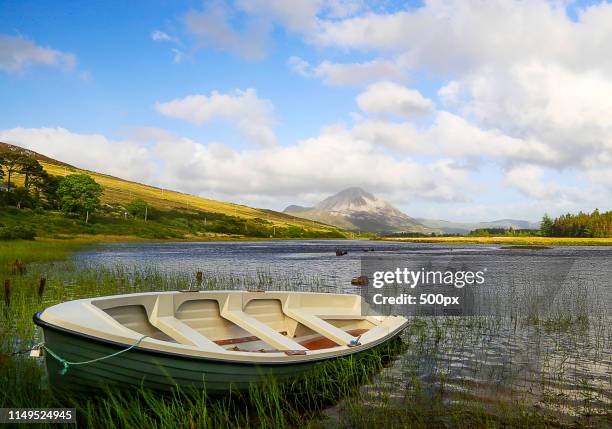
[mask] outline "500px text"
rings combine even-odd
[[[424,293],[419,295],[418,300],[416,295],[404,294],[397,296],[388,297],[381,294],[375,294],[373,297],[373,303],[379,305],[434,305],[434,304],[446,306],[451,305],[459,305],[459,297],[446,296],[442,294],[426,294]]]

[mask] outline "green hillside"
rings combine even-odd
[[[270,210],[254,208],[242,205],[217,201],[125,180],[115,177],[81,169],[26,149],[0,142],[0,153],[17,151],[36,159],[48,174],[62,177],[77,173],[84,173],[90,176],[103,187],[102,209],[92,215],[89,222],[56,211],[34,206],[27,208],[0,206],[0,228],[11,228],[16,226],[34,229],[37,236],[70,236],[79,234],[140,237],[148,239],[212,239],[257,237],[262,238],[343,238],[346,232],[336,227]],[[131,214],[127,208],[132,202],[141,200],[148,206],[146,222],[143,215]],[[14,186],[23,184],[23,175],[15,174],[11,180]]]

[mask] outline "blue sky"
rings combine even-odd
[[[309,204],[349,186],[360,186],[389,200],[411,216],[454,220],[539,219],[545,211],[555,215],[568,211],[610,209],[612,181],[612,62],[607,51],[612,42],[612,5],[606,2],[476,1],[382,2],[297,0],[238,0],[230,2],[210,1],[85,2],[3,1],[0,6],[0,44],[0,140],[21,145],[83,167],[199,195],[275,209],[291,204]]]

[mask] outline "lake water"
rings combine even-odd
[[[428,318],[403,333],[409,349],[363,390],[374,402],[384,390],[400,404],[417,379],[434,390],[444,383],[450,402],[460,394],[485,400],[520,400],[571,415],[596,412],[609,412],[612,402],[612,316],[612,247],[557,247],[539,250],[510,250],[498,245],[448,245],[369,241],[256,241],[251,242],[165,243],[123,243],[102,245],[74,256],[79,264],[112,267],[119,265],[132,269],[153,269],[168,273],[179,273],[191,276],[200,270],[207,276],[255,277],[264,273],[267,280],[289,279],[291,284],[309,287],[315,278],[320,290],[355,292],[360,288],[350,284],[351,278],[360,275],[362,257],[395,257],[407,260],[420,258],[464,260],[491,268],[490,283],[497,289],[501,307],[509,311],[501,318]],[[335,256],[336,248],[348,251],[346,256]]]
[[[508,250],[499,245],[475,245],[412,243],[373,241],[263,241],[241,242],[167,243],[117,243],[98,246],[89,251],[80,252],[75,259],[80,263],[109,267],[119,265],[131,268],[152,268],[171,273],[194,273],[198,271],[230,274],[238,276],[251,276],[264,272],[274,277],[315,276],[331,287],[350,288],[350,279],[360,274],[362,257],[377,256],[405,258],[416,257],[444,258],[449,257],[485,261],[490,268],[505,267],[516,272],[524,271],[526,261],[539,261],[543,264],[565,261],[572,266],[573,272],[598,283],[605,290],[612,289],[612,247],[557,247],[541,250]],[[334,255],[336,249],[346,250],[349,254],[339,257]]]

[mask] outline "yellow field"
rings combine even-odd
[[[396,237],[381,238],[381,240],[390,241],[436,243],[478,244],[497,244],[520,245],[537,245],[544,246],[548,245],[589,246],[608,246],[612,245],[612,238],[584,238],[562,237],[524,237],[520,236],[514,237],[505,236],[495,237],[473,237],[462,236],[458,237]]]
[[[61,176],[77,173],[85,173],[93,177],[104,189],[102,201],[109,204],[127,203],[137,198],[143,199],[155,207],[163,210],[178,209],[188,209],[199,210],[246,218],[260,218],[268,221],[279,227],[295,226],[314,231],[325,231],[336,230],[337,228],[314,221],[299,218],[270,210],[259,209],[237,204],[222,202],[137,183],[98,173],[41,161],[39,161],[50,174]]]

